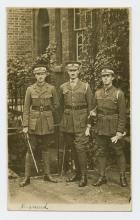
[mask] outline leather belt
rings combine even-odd
[[[98,114],[98,118],[113,118],[111,117],[118,119],[118,114]]]
[[[86,109],[87,107],[87,105],[77,106],[73,106],[67,105],[66,104],[65,109],[77,110]]]
[[[103,113],[102,111],[98,110],[98,114],[105,116],[106,115],[118,115],[118,112],[105,112]]]
[[[51,110],[50,106],[32,106],[32,110],[40,111],[41,112],[46,111],[50,111]]]

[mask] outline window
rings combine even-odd
[[[83,9],[74,9],[74,30],[76,33],[76,56],[78,61],[80,61],[82,58],[82,54],[84,50],[84,30],[88,27],[92,27],[92,9],[87,9],[81,8]]]
[[[74,9],[74,29],[75,31],[79,30],[84,29],[88,26],[92,27],[92,9],[85,9],[81,8],[83,9]]]
[[[91,10],[87,10],[85,14],[85,16],[86,22],[85,22],[87,26],[92,27],[92,10],[90,9]]]

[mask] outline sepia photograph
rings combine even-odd
[[[132,173],[131,166],[131,43],[131,8],[127,7],[86,7],[64,8],[6,7],[7,37],[7,141],[7,173],[8,183],[7,187],[8,195],[8,210],[29,211],[123,211],[132,212],[131,177]]]

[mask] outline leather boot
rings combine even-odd
[[[80,173],[76,172],[73,176],[67,178],[66,181],[67,182],[73,182],[79,180],[80,180],[80,175],[81,177]]]
[[[104,176],[100,176],[98,180],[96,180],[98,181],[92,184],[94,186],[100,186],[107,183],[106,177]]]
[[[120,185],[123,187],[127,187],[128,185],[127,180],[125,174],[126,173],[121,173],[120,176]]]
[[[22,187],[26,186],[30,184],[30,177],[25,177],[25,179],[18,185],[21,187]]]
[[[73,174],[70,178],[69,176],[66,180],[66,182],[74,182],[80,180],[81,176],[81,174],[79,162],[77,152],[75,146],[72,145],[71,148],[72,146],[72,158],[74,159],[75,169],[75,174]]]
[[[79,164],[81,172],[81,177],[79,183],[79,187],[83,187],[87,185],[87,174],[86,176],[87,172],[87,155],[85,151],[79,151],[77,152],[78,156]]]
[[[86,175],[82,175],[79,183],[79,187],[83,187],[87,185],[87,176]]]
[[[44,172],[45,174],[43,179],[45,180],[43,181],[49,181],[50,182],[57,183],[57,180],[53,178],[50,174],[50,164],[49,157],[49,153],[44,151],[43,153],[42,151],[42,157],[44,165]]]
[[[98,159],[99,171],[100,176],[102,177],[106,176],[105,175],[106,164],[107,160],[105,156],[100,157],[99,155]]]
[[[25,163],[25,177],[30,177],[32,174],[32,169],[34,166],[32,157],[30,153],[31,152],[27,152],[26,154]]]
[[[44,181],[49,181],[50,182],[57,183],[57,180],[52,177],[51,175],[45,174],[44,177]]]

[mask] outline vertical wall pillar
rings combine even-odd
[[[75,34],[73,28],[73,9],[62,9],[61,12],[61,21],[62,37],[62,63],[64,63],[69,60],[74,60],[75,58]]]
[[[56,32],[55,17],[55,10],[57,9],[48,9],[49,18],[49,22],[50,26],[49,27],[49,34],[50,44],[55,42],[56,40]]]
[[[69,60],[69,33],[68,18],[68,9],[62,9],[61,12],[61,22],[62,38],[62,63],[64,63]]]
[[[57,44],[56,57],[56,64],[61,64],[62,62],[62,50],[61,33],[61,26],[60,13],[60,9],[48,9],[49,14],[50,26],[50,30],[49,28],[50,34],[50,45],[51,43],[55,43]]]

